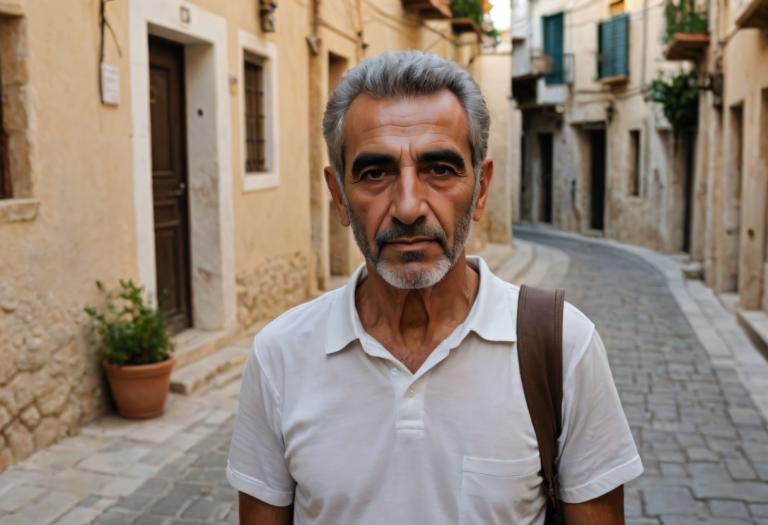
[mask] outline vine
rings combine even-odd
[[[676,136],[691,134],[696,128],[698,121],[698,104],[699,88],[695,72],[683,72],[673,75],[665,75],[663,72],[646,87],[645,100],[661,104],[665,116],[671,125]]]

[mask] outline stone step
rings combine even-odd
[[[694,280],[701,280],[703,275],[703,268],[701,263],[697,261],[691,261],[693,262],[688,262],[682,265],[681,270],[685,279]]]
[[[752,341],[765,358],[768,359],[768,312],[761,310],[746,310],[738,308],[737,311],[737,319],[744,328],[747,334]]]
[[[234,379],[242,372],[242,368],[251,349],[251,338],[247,340],[241,340],[237,344],[224,347],[209,355],[180,369],[175,369],[171,376],[171,385],[169,389],[173,392],[188,395],[202,392],[215,385],[224,384],[222,378],[227,377],[229,381]]]
[[[519,284],[519,279],[529,270],[535,259],[536,252],[533,244],[519,239],[514,239],[514,250],[511,257],[502,265],[496,271],[497,275],[508,282]]]
[[[174,339],[175,346],[174,353],[176,360],[175,369],[180,369],[185,367],[190,364],[200,360],[215,352],[231,341],[233,334],[226,331],[208,331],[196,329],[188,329],[176,335]]]

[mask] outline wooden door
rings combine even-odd
[[[541,169],[541,180],[539,210],[539,222],[553,223],[553,212],[552,208],[553,200],[553,135],[550,133],[540,133],[539,138]]]
[[[161,39],[150,38],[150,98],[152,169],[157,287],[160,308],[168,320],[170,330],[175,333],[191,326],[191,304],[189,230],[187,187],[183,47]]]
[[[605,203],[606,187],[606,130],[602,129],[598,130],[591,130],[590,135],[591,178],[591,211],[590,228],[597,230],[604,230],[604,224]]]

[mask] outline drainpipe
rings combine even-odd
[[[306,39],[311,51],[313,55],[317,55],[319,53],[320,39],[319,35],[320,19],[319,12],[320,14],[320,4],[321,0],[311,0],[311,11],[310,9],[311,17],[310,21],[311,23],[311,34]]]
[[[641,195],[646,196],[648,193],[648,175],[650,172],[651,153],[650,142],[650,131],[652,114],[648,111],[647,116],[644,120],[643,161],[642,169],[645,175],[641,180],[645,180],[643,186],[639,189]],[[641,93],[644,97],[645,88],[647,81],[647,55],[648,33],[648,0],[643,0],[643,26],[642,49],[641,76]]]

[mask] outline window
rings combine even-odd
[[[598,28],[598,36],[599,48],[597,69],[598,73],[598,78],[603,79],[627,77],[629,73],[629,14],[616,15],[608,20],[600,22]]]
[[[264,59],[246,52],[244,64],[245,132],[246,151],[245,158],[246,172],[266,172],[265,143],[265,102]]]
[[[12,192],[7,151],[7,146],[8,142],[5,127],[5,121],[3,116],[2,103],[2,80],[0,77],[0,199],[4,199],[11,198]]]
[[[241,78],[239,82],[241,146],[240,167],[243,179],[243,190],[247,192],[273,188],[279,185],[279,122],[277,80],[277,47],[274,43],[242,30],[238,32],[240,49]]]
[[[563,13],[558,13],[553,15],[542,17],[542,27],[544,52],[550,57],[551,63],[551,72],[544,77],[545,83],[549,85],[562,84],[565,82],[564,62],[564,40],[563,35],[564,21],[564,17]]]
[[[630,130],[629,135],[629,156],[628,161],[629,181],[629,194],[632,196],[639,196],[640,192],[640,130]]]

